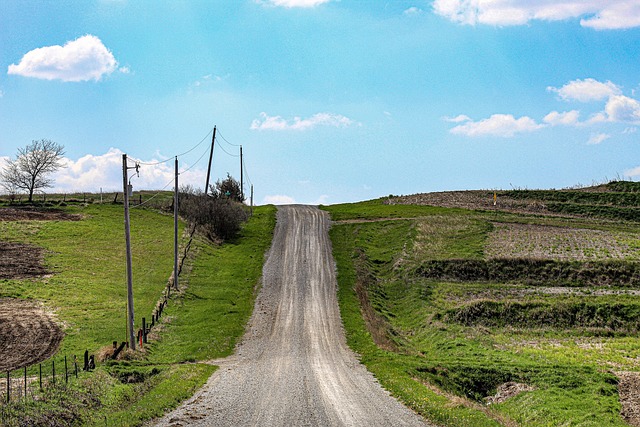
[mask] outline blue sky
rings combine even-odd
[[[57,1],[3,0],[0,4],[0,157],[12,157],[32,140],[51,139],[65,146],[67,167],[56,175],[56,187],[50,191],[104,191],[121,189],[121,153],[143,162],[139,177],[131,180],[136,189],[159,189],[171,185],[173,162],[152,164],[196,148],[180,157],[181,181],[203,188],[210,134],[215,124],[222,138],[216,139],[212,177],[240,176],[239,145],[243,145],[246,189],[253,183],[256,203],[335,203],[370,199],[386,195],[464,189],[561,188],[617,178],[640,178],[640,6],[636,0],[415,0],[411,1],[317,0],[149,1],[115,0]]]

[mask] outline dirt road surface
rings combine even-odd
[[[214,363],[221,366],[202,389],[178,409],[156,422],[158,427],[197,426],[427,426],[422,419],[391,397],[357,359],[346,345],[336,297],[336,277],[328,234],[329,220],[325,213],[311,206],[287,206],[279,209],[273,243],[263,270],[263,284],[247,331],[234,356]]]

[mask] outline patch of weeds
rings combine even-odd
[[[421,263],[415,270],[415,274],[421,277],[432,279],[466,282],[470,281],[502,283],[517,282],[533,285],[556,286],[598,286],[613,285],[623,287],[635,287],[640,286],[640,263],[621,261],[591,261],[587,262],[547,260],[524,258],[519,259],[492,259],[488,260],[470,259],[429,260]]]
[[[126,384],[130,384],[141,383],[154,376],[159,374],[161,370],[154,366],[148,366],[137,364],[132,364],[128,362],[110,362],[105,364],[105,368],[109,374],[115,378],[120,382]]]
[[[586,302],[555,302],[557,303],[478,300],[446,311],[442,317],[445,321],[458,323],[468,326],[504,327],[529,328],[558,328],[562,329],[583,328],[600,328],[612,331],[621,331],[634,332],[640,329],[640,304],[601,304]]]

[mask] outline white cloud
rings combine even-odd
[[[631,178],[634,177],[639,177],[640,175],[640,166],[624,171],[624,176],[627,177]]]
[[[54,180],[54,187],[46,191],[60,193],[87,192],[98,193],[101,188],[105,191],[122,191],[122,151],[111,147],[105,154],[97,155],[88,154],[75,161],[65,157],[62,162],[66,167],[59,170],[52,176]],[[139,177],[130,171],[131,182],[135,189],[157,190],[173,188],[174,172],[174,161],[152,165],[141,164]],[[188,170],[189,165],[180,163],[178,167],[186,172],[179,173],[179,186],[190,184],[197,188],[202,188],[206,175],[206,170],[195,168]],[[149,159],[140,162],[145,163],[157,163],[160,159]],[[132,166],[136,160],[130,160]]]
[[[304,131],[319,126],[348,127],[356,122],[342,115],[327,113],[318,113],[308,118],[304,119],[297,117],[290,121],[288,121],[280,116],[270,116],[263,112],[260,113],[261,119],[254,119],[250,127],[253,130],[271,130],[275,131],[294,130]]]
[[[288,8],[297,8],[295,7],[304,8],[310,8],[315,7],[322,4],[330,2],[332,0],[256,0],[256,3],[271,6],[276,6]]]
[[[634,99],[621,95],[619,95],[610,97],[605,107],[605,111],[609,120],[619,122],[636,123],[640,124],[640,102]]]
[[[462,114],[452,118],[450,117],[445,117],[442,119],[448,122],[457,123],[459,123],[473,120],[469,117]]]
[[[580,22],[583,27],[589,27],[597,30],[618,29],[623,29],[632,28],[640,26],[640,4],[636,1],[614,1],[608,0],[609,3],[608,7],[602,9],[592,17],[586,19],[582,19]]]
[[[55,45],[35,49],[26,53],[17,65],[12,63],[8,68],[8,74],[18,75],[48,80],[57,80],[77,82],[93,80],[98,81],[105,75],[113,73],[117,68],[118,63],[111,52],[106,48],[98,37],[91,35],[85,35],[73,41],[69,41],[63,46]],[[128,72],[128,68],[124,67],[124,72]]]
[[[296,203],[295,199],[289,196],[283,195],[268,195],[264,197],[263,202],[264,204],[283,205],[292,204],[296,204]]]
[[[591,135],[587,143],[587,144],[591,145],[595,145],[599,144],[608,139],[612,136],[611,135],[603,133],[597,133]]]
[[[586,123],[587,124],[592,125],[594,124],[606,122],[608,120],[606,114],[603,112],[593,114]]]
[[[412,16],[421,14],[423,11],[423,10],[419,8],[414,6],[404,10],[403,14],[408,16]]]
[[[580,123],[578,121],[580,112],[576,110],[572,110],[570,111],[561,113],[556,111],[552,111],[543,118],[543,121],[553,126],[560,125],[576,125]]]
[[[640,26],[640,2],[629,0],[435,0],[432,7],[436,13],[449,19],[454,22],[469,25],[484,24],[498,26],[524,25],[534,20],[553,21],[582,18],[579,23],[583,26],[599,30],[631,28]]]
[[[488,136],[511,137],[518,133],[532,132],[545,126],[539,124],[529,117],[525,116],[517,119],[512,115],[500,114],[494,114],[489,118],[477,122],[471,121],[455,127],[450,130],[450,133],[472,137],[483,136]]]
[[[572,100],[584,102],[603,100],[621,93],[621,91],[619,87],[610,81],[603,83],[592,78],[588,78],[583,80],[578,79],[565,84],[562,88],[548,87],[547,91],[556,92],[564,101],[572,101]]]
[[[622,133],[625,134],[633,134],[637,132],[638,130],[638,128],[636,127],[627,127],[629,128],[625,128]]]
[[[309,204],[314,205],[326,205],[329,199],[329,196],[327,195],[320,195],[316,200]]]

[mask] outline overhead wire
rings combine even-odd
[[[209,154],[210,149],[208,146],[207,148],[203,153],[198,159],[198,160],[186,169],[182,171],[179,172],[179,174],[185,173],[197,165],[208,152]]]
[[[170,185],[174,182],[174,181],[173,177],[163,188],[159,190],[151,197],[138,205],[132,206],[131,209],[133,209],[141,207],[145,205],[155,198]]]
[[[242,164],[245,176],[246,176],[247,180],[252,187],[253,185],[253,184],[250,178],[247,170],[246,165],[244,158],[242,160]]]
[[[199,142],[194,146],[188,150],[182,153],[175,156],[176,157],[181,157],[191,152],[201,145],[204,141],[208,139],[209,135],[211,135],[213,131],[213,129],[212,129]],[[174,159],[174,157],[171,157],[165,160],[154,162],[138,162],[139,164],[147,166],[152,166],[160,164],[165,163]]]
[[[225,141],[228,144],[235,147],[240,147],[240,145],[231,143],[221,134],[219,130],[217,130],[217,135],[219,135],[221,139]]]
[[[218,146],[223,152],[232,157],[239,157],[239,154],[232,154],[227,151],[221,144],[218,144]]]

